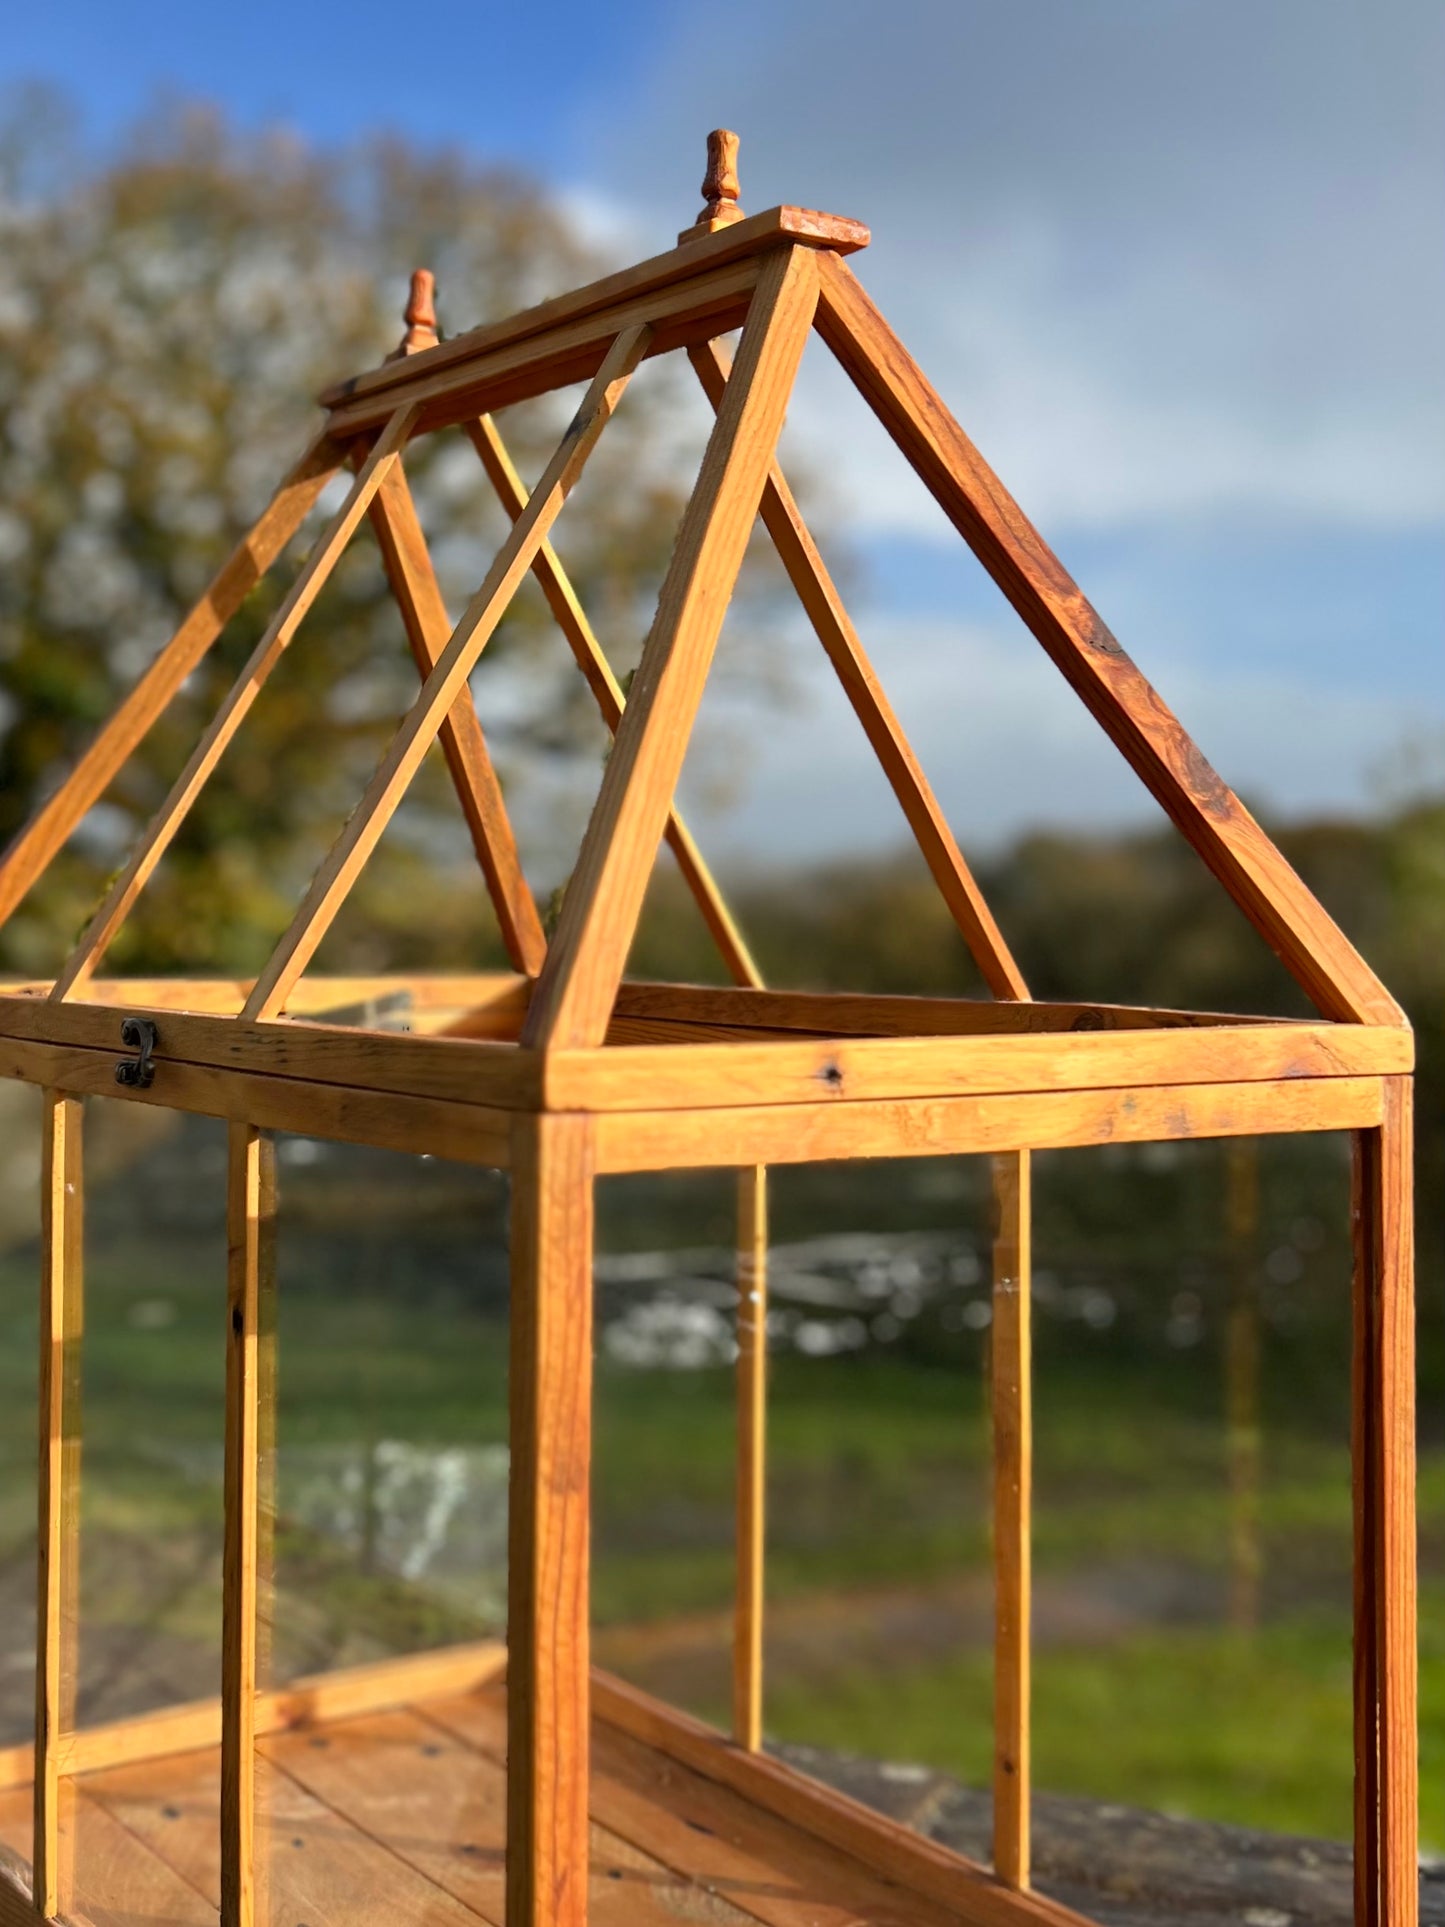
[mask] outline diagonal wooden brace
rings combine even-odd
[[[394,812],[564,504],[646,350],[651,330],[641,326],[625,330],[613,344],[520,520],[508,538],[396,734],[363,797],[312,882],[297,913],[250,994],[243,1015],[253,1019],[277,1015],[315,951]]]

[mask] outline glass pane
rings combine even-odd
[[[88,1099],[85,1110],[85,1325],[82,1355],[81,1482],[79,1553],[78,1724],[84,1729],[195,1701],[215,1701],[220,1691],[226,1248],[226,1129],[222,1123],[123,1100]],[[219,1805],[215,1755],[207,1753],[119,1767],[80,1778],[69,1806],[76,1905],[107,1919],[215,1921]]]
[[[285,1135],[276,1140],[275,1464],[261,1469],[274,1494],[274,1595],[263,1586],[262,1684],[345,1679],[349,1669],[505,1636],[506,1590],[508,1289],[506,1181],[501,1174],[451,1162]],[[388,1691],[312,1728],[263,1735],[256,1779],[257,1918],[279,1926],[370,1919],[462,1921],[469,1916],[437,1888],[480,1883],[494,1902],[503,1887],[504,1766],[495,1758],[443,1731],[447,1691],[434,1685]],[[504,1733],[503,1702],[491,1707]]]
[[[508,1330],[507,1187],[501,1174],[440,1159],[285,1135],[278,1139],[277,1496],[274,1679],[279,1684],[310,1673],[502,1633],[505,1627]]]
[[[735,1414],[737,1178],[731,1170],[606,1178],[597,1184],[592,1597],[595,1663],[724,1727],[730,1721],[735,1529],[736,1418]]]
[[[35,1683],[34,1660],[35,1618],[37,1395],[39,1252],[40,1093],[27,1085],[7,1079],[0,1083],[0,1747],[29,1745],[34,1729]],[[26,1788],[0,1794],[0,1844],[24,1863],[31,1858],[31,1794]]]

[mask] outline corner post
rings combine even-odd
[[[1032,1440],[1031,1277],[1031,1153],[1022,1151],[996,1156],[992,1164],[994,1223],[990,1385],[993,1451],[993,1523],[995,1586],[993,1861],[999,1880],[1024,1891],[1030,1886],[1031,1524]]]
[[[272,1485],[274,1473],[274,1357],[276,1166],[274,1138],[250,1125],[233,1123],[229,1127],[227,1217],[228,1250],[222,1644],[221,1857],[221,1927],[252,1927],[265,1910],[258,1903],[258,1858],[256,1812],[256,1696],[269,1651],[269,1603]],[[257,1645],[262,1605],[267,1615],[264,1640]]]
[[[47,1089],[42,1095],[42,1260],[40,1320],[37,1620],[33,1875],[34,1912],[47,1921],[69,1907],[74,1846],[70,1783],[62,1768],[62,1755],[74,1728],[78,1640],[78,1593],[81,1355],[83,1327],[83,1099]]]
[[[1383,1118],[1379,1128],[1354,1134],[1354,1235],[1355,1243],[1353,1381],[1355,1792],[1355,1914],[1357,1927],[1417,1927],[1419,1906],[1417,1712],[1412,1083],[1408,1078],[1382,1078]]]
[[[512,1138],[510,1425],[506,1927],[586,1927],[588,1909],[589,1537],[593,1311],[593,1127],[586,1117],[542,1115],[517,1118]]]

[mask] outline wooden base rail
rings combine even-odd
[[[254,1729],[257,1737],[385,1710],[428,1697],[463,1693],[497,1680],[506,1673],[506,1644],[485,1640],[298,1678],[287,1686],[257,1694]],[[181,1754],[221,1743],[222,1703],[219,1696],[77,1731],[58,1750],[57,1763],[62,1774],[75,1775]],[[0,1750],[0,1791],[30,1784],[34,1773],[34,1748],[28,1743]]]
[[[829,1788],[771,1756],[742,1749],[705,1724],[604,1673],[595,1671],[590,1685],[594,1718],[619,1728],[886,1876],[951,1906],[973,1927],[1093,1927],[1083,1916],[1042,1896],[1005,1886],[983,1866]]]

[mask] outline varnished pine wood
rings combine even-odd
[[[410,431],[411,417],[404,409],[389,421],[359,471],[346,500],[312,550],[301,571],[131,857],[106,894],[57,979],[52,995],[58,1001],[85,987],[142,889],[155,869],[333,569],[389,468],[397,461]]]
[[[509,959],[518,971],[535,977],[545,956],[546,940],[531,890],[527,885],[506,803],[467,684],[440,725],[439,739],[498,920]],[[452,628],[405,475],[399,463],[392,469],[371,505],[370,514],[387,573],[423,683],[451,639]]]
[[[267,508],[240,541],[168,643],[160,651],[52,797],[42,806],[0,859],[0,924],[5,921],[105,790],[290,540],[342,462],[342,450],[324,431],[316,436],[279,486]]]
[[[500,1678],[506,1667],[506,1645],[497,1641],[478,1641],[331,1670],[295,1679],[283,1687],[257,1692],[253,1727],[257,1736],[312,1728],[325,1723],[388,1710],[424,1698],[471,1692]],[[220,1746],[223,1706],[219,1695],[76,1731],[59,1749],[60,1772],[77,1776]],[[34,1776],[33,1743],[0,1749],[0,1791],[31,1786]]]
[[[1398,1026],[1401,1009],[1249,814],[1205,760],[1173,715],[1117,642],[975,449],[840,257],[820,255],[819,331],[935,498],[1131,766],[1327,1018]]]
[[[637,327],[647,329],[644,360],[742,326],[760,271],[760,261],[745,258],[710,270],[696,279],[629,299],[560,327],[543,337],[523,339],[449,366],[434,367],[430,353],[408,358],[403,384],[391,391],[338,405],[331,415],[331,431],[337,439],[374,433],[378,415],[390,405],[415,405],[419,435],[458,424],[594,378],[616,336]]]
[[[763,1636],[765,1587],[767,1318],[768,1314],[768,1228],[766,1167],[748,1167],[738,1172],[736,1567],[733,1672],[733,1738],[751,1752],[761,1748],[763,1720]]]
[[[1379,1027],[1303,1025],[1261,1027],[1102,1031],[1058,1036],[1040,1032],[949,1038],[857,1038],[610,1046],[604,1050],[552,1051],[540,1066],[543,1100],[550,1109],[604,1111],[764,1104],[808,1108],[824,1098],[841,1107],[862,1099],[1039,1091],[1288,1079],[1310,1085],[1356,1074],[1392,1074],[1408,1068],[1414,1055],[1411,1034]]]
[[[994,1225],[990,1392],[993,1453],[993,1525],[995,1585],[993,1816],[993,1859],[996,1875],[1010,1886],[1026,1890],[1030,1883],[1030,1700],[1032,1410],[1031,1307],[1031,1156],[1025,1151],[995,1157],[993,1168]]]
[[[1028,997],[1023,976],[960,850],[942,810],[891,707],[777,460],[771,463],[761,500],[761,517],[781,561],[896,796],[935,881],[987,985],[995,996],[1012,999]],[[716,341],[687,351],[713,409],[721,406],[730,369],[729,357]]]
[[[274,1328],[267,1307],[275,1292],[276,1171],[274,1140],[251,1126],[231,1124],[228,1142],[228,1278],[226,1343],[225,1496],[222,1648],[221,1927],[252,1927],[265,1913],[257,1908],[258,1854],[256,1820],[256,1695],[264,1682],[258,1673],[258,1617],[268,1576],[259,1557],[269,1531],[262,1517],[262,1449],[269,1425],[264,1402],[274,1395]]]
[[[595,699],[605,726],[615,736],[625,705],[625,696],[568,576],[550,543],[544,543],[534,559],[533,570],[550,608]],[[760,985],[762,980],[744,938],[679,811],[670,809],[664,834],[735,985]],[[483,416],[465,426],[505,512],[516,523],[526,509],[529,496],[491,416]]]
[[[315,876],[293,920],[247,1000],[243,1015],[254,1018],[276,1014],[326,933],[335,914],[394,813],[449,710],[453,707],[486,645],[564,505],[646,348],[647,329],[629,329],[615,339],[521,518],[517,521],[390,745],[365,794]]]
[[[1084,1032],[1099,1030],[1272,1026],[1280,1020],[1230,1014],[1168,1010],[1136,1006],[1008,1001],[833,991],[747,990],[732,987],[653,983],[631,980],[622,983],[614,1009],[620,1014],[665,1020],[673,1018],[782,1031],[804,1031],[827,1037],[851,1035],[898,1036],[961,1035],[1019,1031]]]
[[[722,622],[748,538],[816,303],[816,264],[810,251],[795,249],[770,258],[762,270],[729,387],[682,523],[651,627],[523,1034],[523,1043],[553,1047],[600,1043],[614,1001]]]
[[[512,1161],[508,1675],[507,1927],[586,1927],[588,1882],[589,1563],[592,1343],[593,1157],[590,1123],[572,1116],[519,1119],[514,1129]]]
[[[670,1755],[638,1742],[620,1728],[599,1721],[593,1725],[593,1820],[686,1876],[713,1901],[773,1927],[927,1927],[957,1927],[956,1918],[914,1891],[881,1878],[862,1862],[831,1847]],[[430,1704],[422,1710],[437,1728],[493,1760],[505,1758],[505,1709],[499,1689],[469,1698]],[[700,1895],[679,1896],[678,1915],[697,1919]]]
[[[1385,1079],[1381,1125],[1355,1137],[1355,1329],[1354,1364],[1356,1883],[1356,1927],[1416,1927],[1419,1913],[1415,1457],[1415,1375],[1412,1182],[1413,1168],[1412,1092],[1408,1079]]]
[[[163,1087],[120,1087],[114,1080],[117,1052],[0,1038],[0,1075],[78,1095],[91,1094],[241,1122],[254,1121],[263,1128],[411,1152],[426,1153],[503,1169],[509,1158],[509,1130],[513,1113],[485,1105],[406,1096],[286,1076],[258,1076],[239,1069],[180,1063],[168,1065]]]
[[[71,1904],[74,1848],[73,1787],[61,1767],[61,1755],[74,1724],[79,1653],[78,1586],[81,1429],[81,1349],[84,1325],[82,1104],[74,1097],[47,1089],[42,1096],[42,1253],[40,1307],[37,1623],[34,1765],[33,1886],[37,1914],[49,1918]]]
[[[685,291],[715,273],[777,248],[797,245],[823,247],[845,255],[866,246],[870,235],[861,222],[784,205],[753,216],[725,231],[668,251],[502,320],[462,333],[402,366],[388,363],[330,387],[321,397],[322,404],[336,412],[363,403],[387,413],[389,396],[421,373],[433,376],[527,344],[533,354],[545,354],[560,334],[583,318],[681,286]]]
[[[1375,1128],[1381,1116],[1380,1077],[1340,1078],[1016,1094],[989,1096],[601,1114],[594,1118],[599,1173],[830,1161],[858,1157],[908,1157],[988,1153],[1117,1142],[1157,1142],[1257,1134]]]
[[[592,1695],[597,1717],[821,1840],[912,1893],[922,1894],[952,1908],[973,1927],[1090,1927],[1081,1916],[1045,1897],[1006,1888],[975,1862],[825,1786],[770,1755],[738,1749],[707,1725],[600,1671],[593,1676]]]

